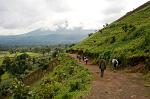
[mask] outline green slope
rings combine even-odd
[[[95,33],[91,36],[87,38],[81,42],[72,47],[71,50],[79,51],[83,51],[84,53],[85,54],[97,59],[99,57],[105,58],[108,60],[109,60],[115,57],[115,58],[119,58],[125,65],[126,62],[133,65],[133,63],[138,63],[144,61],[150,56],[150,1],[147,2],[147,3],[141,6],[133,11],[126,14],[126,15],[114,22],[102,29]],[[124,31],[127,30],[126,32]]]

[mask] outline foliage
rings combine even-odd
[[[38,89],[37,87],[36,94],[36,98],[39,99],[43,99],[47,98],[54,99],[71,99],[81,95],[88,90],[89,90],[89,84],[92,78],[91,73],[89,73],[89,71],[82,66],[78,65],[76,61],[73,60],[69,57],[64,54],[60,54],[59,57],[60,61],[60,65],[56,67],[54,71],[46,77],[40,85]]]
[[[128,31],[128,27],[126,23],[123,27],[122,25],[122,29],[125,31],[123,32],[126,32]]]
[[[5,70],[16,76],[21,75],[19,74],[24,74],[27,69],[29,69],[27,70],[31,69],[31,65],[30,60],[31,62],[30,58],[31,59],[29,55],[25,53],[20,55],[19,55],[13,59],[8,58],[10,57],[5,57],[3,61],[2,66]]]
[[[46,70],[50,64],[50,59],[48,59],[44,57],[45,58],[40,58],[38,61],[38,66],[42,68],[44,70]]]
[[[2,66],[6,71],[10,70],[10,65],[12,61],[11,60],[9,57],[4,57],[2,64]]]
[[[24,85],[24,83],[16,79],[14,79],[12,83],[12,87],[11,88],[13,95],[13,99],[28,99],[29,96],[32,96],[32,91],[30,91],[29,87]]]
[[[0,84],[0,97],[2,96],[6,96],[9,92],[10,94],[10,90],[12,79],[7,79],[9,80],[2,81]]]
[[[91,33],[87,35],[89,36],[89,37],[93,35],[93,33]]]

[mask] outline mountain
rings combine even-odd
[[[93,30],[84,30],[80,28],[69,29],[61,28],[60,28],[55,31],[39,29],[32,31],[31,32],[19,35],[11,36],[0,36],[0,44],[3,45],[49,45],[62,44],[66,44],[75,43],[80,41],[85,38],[88,34],[89,33],[93,32]]]
[[[99,30],[91,36],[85,39],[71,48],[70,50],[81,51],[87,55],[94,58],[96,60],[93,62],[99,62],[97,61],[101,58],[103,58],[107,59],[110,63],[112,58],[116,58],[120,60],[123,65],[135,65],[142,62],[142,63],[149,58],[150,58],[150,1],[148,1],[148,2],[134,10],[134,11],[129,12],[124,16],[110,24]]]

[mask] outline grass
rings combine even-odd
[[[130,58],[142,56],[147,57],[149,57],[150,53],[150,49],[149,51],[150,45],[150,5],[150,1],[149,4],[143,8],[137,11],[130,15],[119,21],[115,21],[105,28],[102,29],[102,34],[101,32],[97,32],[95,33],[91,36],[82,41],[71,48],[71,49],[76,50],[83,50],[84,53],[92,57],[97,58],[101,57],[105,58],[109,61],[112,58],[121,58],[121,53],[122,55],[122,56],[126,56],[126,60],[127,58],[129,62],[130,60]],[[126,32],[121,28],[125,25],[127,25],[128,29],[127,28],[127,32]],[[107,52],[111,53],[109,55],[105,55],[109,53]],[[135,29],[134,30],[131,28],[135,27]]]
[[[26,53],[32,57],[38,57],[43,55],[39,53],[38,53],[28,52]]]

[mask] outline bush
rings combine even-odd
[[[71,92],[76,91],[81,89],[82,85],[82,81],[80,79],[78,80],[71,80],[70,83],[69,87],[70,85],[70,90],[69,91]]]
[[[137,29],[136,28],[134,25],[130,24],[131,25],[124,24],[122,27],[123,31],[126,32],[132,32]]]
[[[58,92],[62,86],[61,83],[56,82],[49,84],[50,83],[44,84],[46,83],[42,83],[40,87],[37,92],[37,97],[39,97],[41,99],[51,99],[55,96],[56,96]]]
[[[44,71],[45,70],[49,67],[50,64],[49,59],[45,58],[41,58],[38,60],[38,64],[40,68],[41,67]]]
[[[136,30],[136,27],[133,25],[129,25],[129,32],[132,32]]]
[[[131,39],[137,38],[141,36],[145,33],[147,33],[145,31],[145,27],[141,27],[141,28],[135,30],[128,38]]]
[[[93,33],[91,33],[87,35],[89,36],[89,37],[93,35]]]
[[[123,31],[126,32],[128,31],[128,27],[126,23],[125,25],[122,26]]]
[[[31,95],[32,97],[32,93],[30,92],[33,92],[29,90],[29,87],[24,85],[24,83],[16,79],[14,79],[12,83],[12,87],[11,88],[13,95],[13,99],[28,99]]]
[[[0,83],[0,96],[5,96],[10,93],[10,91],[12,79],[8,79],[10,80],[6,80]]]
[[[113,36],[112,38],[111,36],[110,43],[110,44],[114,43],[116,40],[115,36]]]
[[[91,63],[94,65],[95,65],[99,64],[99,60],[96,58],[94,58]]]
[[[92,77],[91,75],[92,74],[88,72],[88,70],[81,66],[77,64],[78,63],[69,57],[63,54],[62,56],[60,53],[60,65],[55,68],[51,75],[44,80],[41,84],[39,88],[37,90],[36,94],[37,94],[36,98],[43,99],[53,99],[51,98],[60,99],[71,99],[77,97],[77,96],[82,94],[82,92],[87,91],[89,87],[87,89],[87,85],[88,87]]]

